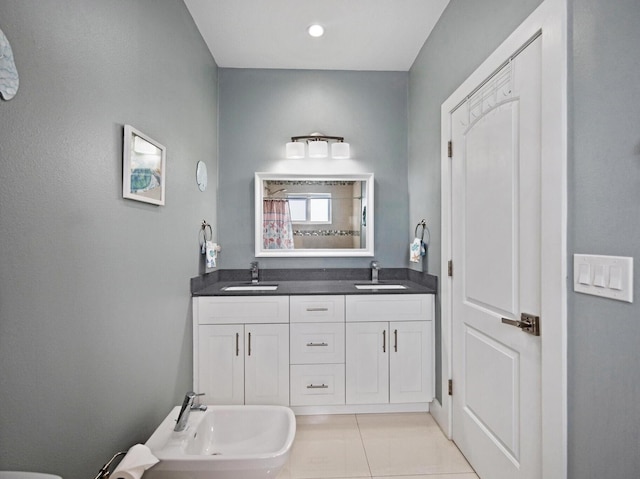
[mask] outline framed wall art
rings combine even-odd
[[[129,125],[124,125],[123,158],[123,198],[159,205],[165,205],[166,165],[166,147]]]

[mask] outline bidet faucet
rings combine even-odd
[[[253,261],[255,262],[251,262],[251,280],[254,284],[259,282],[259,270],[258,261]]]
[[[372,283],[378,283],[378,273],[380,269],[380,266],[378,261],[373,261],[371,262],[372,276]]]
[[[179,415],[177,419],[176,424],[174,431],[179,432],[185,430],[186,428],[190,412],[193,409],[201,410],[202,411],[206,410],[207,406],[194,406],[194,401],[197,396],[203,396],[205,393],[197,393],[190,391],[186,393]]]

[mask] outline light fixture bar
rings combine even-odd
[[[292,142],[294,142],[300,140],[312,140],[310,141],[319,140],[329,140],[340,141],[340,142],[344,141],[344,137],[332,136],[321,135],[317,135],[311,134],[313,135],[299,136],[291,137]]]
[[[349,143],[344,142],[344,137],[338,136],[330,136],[317,132],[307,135],[295,136],[291,137],[291,142],[286,144],[286,159],[302,159],[305,155],[305,142],[307,146],[309,158],[325,158],[329,156],[329,141],[332,141],[331,148],[331,157],[335,159],[346,159],[350,158],[350,147]]]

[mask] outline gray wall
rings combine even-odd
[[[20,74],[20,88],[15,99],[0,104],[0,469],[33,470],[60,474],[66,479],[92,478],[113,453],[145,440],[192,383],[189,278],[198,274],[200,268],[197,241],[199,222],[204,218],[215,224],[216,194],[217,68],[183,3],[176,0],[3,0],[0,4],[0,26],[11,42]],[[167,147],[167,175],[166,206],[160,207],[121,199],[123,124],[131,124]],[[203,194],[196,189],[195,178],[196,160],[206,160],[215,186]]]
[[[219,216],[221,252],[220,266],[227,269],[247,269],[254,256],[254,214],[253,176],[256,171],[303,173],[372,172],[375,176],[375,254],[382,267],[406,267],[408,260],[407,133],[407,72],[308,71],[280,70],[220,69],[219,78],[220,110],[220,155]],[[317,131],[329,135],[344,136],[351,146],[351,160],[284,160],[284,145],[292,136],[305,135]],[[287,258],[260,258],[262,268],[347,267],[367,267],[372,258],[308,259]]]
[[[409,179],[410,213],[411,224],[415,224],[424,218],[431,232],[431,244],[428,254],[428,273],[440,276],[441,262],[449,259],[440,257],[441,246],[440,189],[441,174],[440,161],[441,105],[470,74],[478,67],[539,4],[542,0],[485,0],[481,2],[465,0],[451,0],[410,70],[409,81]],[[438,301],[436,321],[436,394],[439,400],[442,396],[441,382],[440,315]]]
[[[570,88],[571,150],[569,169],[570,187],[570,238],[569,253],[587,253],[635,257],[635,273],[634,304],[623,303],[570,292],[569,299],[569,475],[571,479],[640,478],[640,275],[638,260],[640,253],[640,56],[640,2],[636,0],[577,0],[573,2],[573,56]]]

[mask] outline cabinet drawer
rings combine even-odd
[[[244,296],[242,297],[198,297],[193,300],[194,315],[198,318],[198,324],[224,324],[289,323],[289,296],[252,297]]]
[[[434,295],[424,294],[392,295],[359,295],[347,296],[346,301],[346,321],[350,322],[373,321],[418,321],[433,320],[434,310]]]
[[[314,296],[291,296],[290,301],[290,314],[291,322],[343,322],[345,315],[344,307],[345,303],[345,298],[341,295],[337,295],[333,296],[329,295],[318,295]]]
[[[291,381],[290,400],[292,406],[321,405],[334,405],[345,404],[345,377],[343,364],[328,364],[326,365],[295,365],[291,366]]]
[[[290,325],[290,356],[292,364],[340,363],[344,363],[345,351],[345,327],[344,323],[295,323]]]

